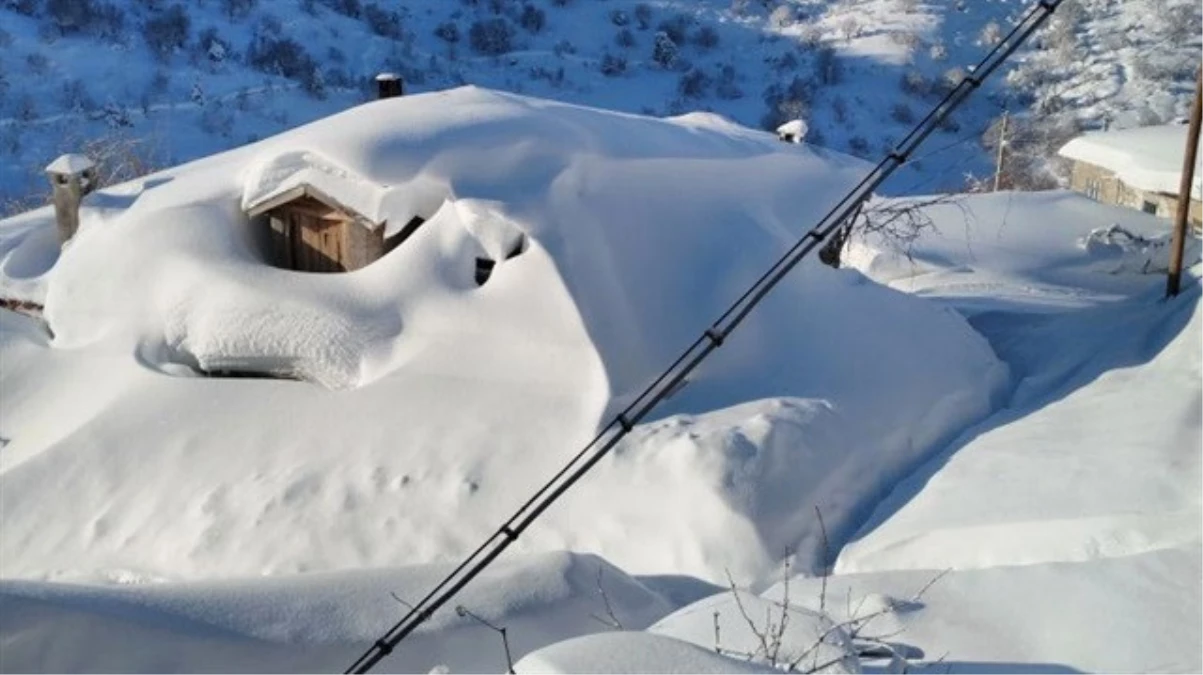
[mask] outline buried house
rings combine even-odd
[[[304,151],[282,155],[261,166],[247,185],[242,200],[243,211],[252,221],[273,265],[281,268],[307,272],[347,272],[367,266],[404,241],[424,220],[419,216],[412,217],[400,228],[391,228],[382,215],[382,202],[390,189],[336,166],[315,153]]]

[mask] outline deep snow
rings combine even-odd
[[[866,168],[854,159],[779,141],[707,114],[657,120],[467,88],[369,104],[254,145],[91,195],[85,200],[80,232],[46,274],[11,280],[15,289],[43,299],[51,340],[24,326],[4,331],[0,357],[22,365],[4,373],[4,414],[2,572],[8,577],[194,579],[448,561],[470,550],[592,434],[606,412],[636,391],[712,321],[806,224],[827,208]],[[821,557],[809,509],[819,502],[836,538],[847,537],[898,473],[960,427],[986,414],[1007,376],[986,342],[949,311],[815,263],[791,278],[650,425],[517,545],[522,551],[593,550],[634,573],[683,573],[720,580],[728,567],[742,582],[760,581],[791,548],[808,569]],[[247,188],[270,190],[263,167],[303,151],[382,191],[380,218],[405,222],[426,204],[428,220],[406,243],[372,266],[347,274],[314,276],[266,266],[239,206]],[[50,222],[6,224],[6,268],[49,253],[54,240],[34,239]],[[485,287],[472,282],[474,259],[501,246],[516,231],[529,238],[525,253],[499,263]],[[196,369],[290,371],[304,382],[194,378]],[[50,488],[73,496],[49,504],[35,497]],[[670,499],[649,501],[674,482]]]
[[[649,377],[864,168],[860,163],[701,115],[656,121],[468,88],[363,107],[276,138],[89,196],[80,234],[58,259],[48,210],[0,222],[0,295],[45,302],[45,322],[0,310],[0,670],[334,670],[344,667],[403,611],[402,602],[417,598],[595,430],[605,411]],[[805,264],[704,371],[592,473],[457,602],[510,632],[515,659],[531,670],[757,670],[713,651],[756,649],[725,586],[727,573],[756,590],[777,582],[787,547],[802,575],[835,562],[822,617],[817,579],[791,581],[791,651],[856,607],[893,607],[874,628],[927,669],[964,672],[1199,669],[1200,450],[1199,265],[1176,301],[1159,300],[1165,221],[1064,193],[998,193],[926,210],[936,223],[904,254],[874,237],[853,240],[846,271]],[[373,266],[347,275],[306,275],[267,267],[238,207],[255,168],[303,150],[388,191],[382,217],[430,216],[410,241]],[[381,666],[388,670],[499,670],[504,666],[498,634],[447,608]],[[281,358],[301,380],[200,378],[194,368]],[[473,257],[502,250],[517,230],[529,243],[480,289],[470,280]],[[739,594],[756,616],[775,616],[783,586]],[[954,568],[916,602],[906,600],[943,568]],[[605,632],[607,602],[627,633]],[[825,547],[812,514],[821,506],[830,540]],[[886,667],[866,653],[866,669]]]

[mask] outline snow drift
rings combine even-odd
[[[446,561],[471,549],[594,432],[606,413],[657,373],[866,169],[860,162],[697,114],[663,121],[467,88],[368,104],[244,148],[92,194],[84,201],[80,232],[55,262],[48,211],[0,224],[0,290],[44,302],[50,339],[22,317],[3,316],[0,353],[4,363],[1,435],[12,440],[0,458],[0,574],[6,577],[100,580],[200,579]],[[818,264],[799,268],[662,413],[686,416],[652,425],[516,546],[529,552],[564,548],[600,552],[632,572],[686,572],[717,579],[726,567],[746,581],[772,571],[788,546],[808,564],[819,554],[808,513],[819,502],[839,537],[865,516],[890,481],[958,427],[986,413],[1007,375],[984,341],[953,313]],[[305,274],[267,266],[240,203],[294,174],[298,155],[334,190],[360,180],[373,216],[395,224],[417,213],[430,217],[405,243],[365,269],[343,274]],[[522,255],[499,262],[484,287],[473,282],[473,260],[503,248],[517,234],[526,238]],[[196,378],[196,371],[257,370],[289,373],[306,381]],[[752,497],[771,473],[771,497]],[[766,429],[780,417],[788,432]]]

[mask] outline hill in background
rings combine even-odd
[[[1027,4],[1012,0],[817,0],[601,1],[579,0],[419,0],[397,3],[345,0],[192,0],[121,3],[105,0],[0,0],[0,198],[14,211],[44,199],[41,168],[60,152],[86,150],[103,157],[113,180],[238,146],[370,99],[371,76],[385,69],[402,73],[410,91],[442,89],[466,83],[619,110],[661,115],[708,109],[751,127],[771,128],[785,120],[803,116],[810,124],[809,142],[863,157],[878,157],[1001,35]],[[1019,115],[1012,146],[1016,158],[1032,165],[1023,187],[1049,186],[1058,178],[1044,166],[1048,151],[1082,127],[1131,126],[1169,121],[1184,113],[1200,43],[1200,8],[1188,0],[1069,0],[1002,80],[965,106],[889,188],[902,194],[961,188],[968,174],[983,176],[992,172],[992,152],[982,139],[1005,108]]]

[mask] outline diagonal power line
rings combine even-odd
[[[858,206],[899,167],[909,160],[916,148],[1038,29],[1063,0],[1040,0],[1030,8],[1005,37],[976,65],[971,74],[962,79],[889,153],[816,224],[800,238],[632,402],[606,424],[599,433],[477,548],[352,663],[346,673],[367,673],[409,635],[483,571],[547,509],[617,445],[652,410],[685,382],[686,378],[725,341],[767,294],[834,230],[854,216]]]

